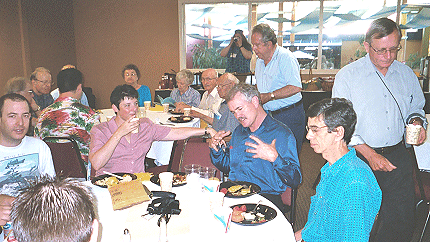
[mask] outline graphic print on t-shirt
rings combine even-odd
[[[6,159],[0,161],[0,194],[3,194],[11,196],[17,196],[20,190],[29,186],[31,181],[34,181],[35,178],[39,176],[38,167],[39,159],[39,155],[36,153],[32,154],[28,154]]]

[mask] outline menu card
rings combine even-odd
[[[143,184],[137,180],[133,180],[133,181],[121,183],[114,186],[108,187],[109,192],[111,196],[113,208],[114,210],[118,210],[130,207],[137,204],[150,200],[149,194],[146,191]]]

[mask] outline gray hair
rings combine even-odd
[[[31,85],[31,84],[28,79],[27,79],[23,77],[13,77],[7,81],[5,88],[5,94],[22,92],[23,91],[26,89],[27,85]]]
[[[265,43],[269,41],[272,42],[273,46],[277,44],[277,40],[276,35],[273,29],[267,24],[261,23],[263,24],[259,24],[253,27],[252,32],[252,34],[256,33],[260,33],[262,36],[261,42]]]
[[[191,71],[187,69],[184,69],[180,71],[176,74],[176,80],[178,80],[185,79],[189,84],[190,86],[193,83],[194,79],[194,75]]]
[[[50,74],[52,73],[46,68],[44,67],[39,67],[35,69],[30,76],[30,80],[34,80],[38,79],[36,77],[37,73],[46,72]]]
[[[221,79],[221,77],[224,78],[230,82],[234,83],[235,84],[239,84],[239,80],[236,76],[231,73],[226,73],[224,74],[220,77]]]
[[[258,98],[260,105],[261,103],[261,101],[260,94],[255,86],[243,83],[240,83],[233,86],[233,87],[228,93],[225,100],[226,100],[227,103],[233,99],[236,95],[238,93],[242,93],[240,94],[244,95],[246,101],[251,102],[253,97],[257,96],[256,97]]]
[[[401,31],[398,25],[393,21],[387,18],[381,18],[374,20],[371,24],[365,36],[365,41],[370,44],[373,39],[380,39],[385,37],[393,33],[393,32],[397,32],[399,37],[399,42],[400,42],[402,35]]]

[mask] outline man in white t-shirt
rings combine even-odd
[[[10,220],[10,211],[12,202],[19,193],[21,189],[28,187],[31,181],[42,175],[55,176],[55,172],[49,147],[42,141],[36,138],[25,136],[28,130],[31,116],[29,104],[25,97],[15,93],[11,93],[0,97],[0,225],[3,225]]]

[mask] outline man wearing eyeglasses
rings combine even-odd
[[[202,80],[203,88],[206,90],[202,96],[200,103],[198,107],[193,107],[184,103],[177,103],[177,110],[183,112],[183,108],[191,108],[190,116],[202,119],[210,125],[213,124],[209,121],[214,118],[214,113],[218,111],[221,103],[223,101],[220,97],[217,90],[217,84],[218,72],[214,69],[211,68],[206,70],[202,73]]]
[[[414,188],[412,176],[412,160],[403,142],[403,138],[406,124],[413,123],[422,126],[419,137],[418,144],[422,144],[426,137],[425,130],[427,123],[423,109],[425,102],[423,94],[416,76],[410,68],[396,60],[397,53],[400,49],[401,32],[398,25],[388,18],[381,18],[372,22],[370,27],[366,34],[364,46],[368,54],[364,57],[342,68],[336,76],[333,91],[333,97],[343,97],[350,100],[353,104],[358,117],[356,129],[349,145],[354,147],[373,170],[383,194],[383,201],[378,217],[379,223],[375,236],[371,236],[371,241],[410,241],[414,226]]]
[[[34,97],[33,97],[37,104],[41,109],[43,109],[52,104],[54,101],[53,97],[50,94],[52,83],[52,79],[51,74],[49,70],[43,67],[39,67],[35,69],[35,71],[31,74],[30,78],[33,87]]]

